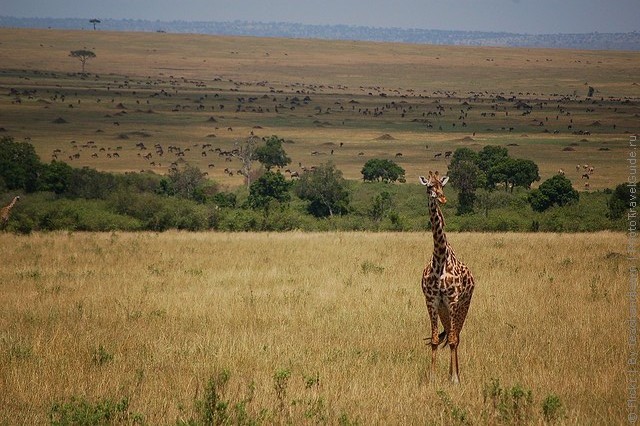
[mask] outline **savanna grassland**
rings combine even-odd
[[[170,231],[163,233],[0,233],[0,424],[37,424],[70,421],[157,424],[197,424],[223,422],[242,424],[618,424],[624,420],[628,269],[624,233],[527,234],[517,233],[449,233],[450,243],[476,276],[477,288],[461,340],[461,386],[447,384],[448,349],[440,350],[438,376],[434,384],[427,384],[428,320],[419,278],[433,248],[431,233],[406,233],[212,233]],[[447,169],[446,153],[462,146],[478,150],[489,144],[507,147],[510,156],[536,161],[543,181],[563,169],[577,190],[601,191],[626,181],[629,136],[638,132],[640,52],[484,48],[91,31],[0,29],[0,35],[0,135],[32,143],[40,157],[117,173],[145,170],[164,175],[175,165],[192,164],[225,188],[242,186],[239,160],[226,154],[250,135],[283,137],[293,173],[330,161],[350,180],[360,180],[363,163],[372,158],[390,158],[406,170],[407,183],[388,186],[412,194],[418,174]],[[82,75],[80,62],[68,54],[81,48],[96,52]],[[413,209],[402,210],[408,223],[422,220]],[[464,230],[452,210],[444,210],[452,226]],[[585,165],[595,168],[585,189]],[[593,209],[605,218],[605,201]]]
[[[117,422],[159,424],[226,418],[233,423],[350,424],[560,424],[591,425],[620,424],[625,416],[625,333],[620,326],[626,322],[627,262],[623,254],[625,236],[614,233],[576,234],[452,234],[449,239],[476,277],[477,288],[460,344],[461,386],[447,383],[448,349],[440,350],[438,376],[432,386],[427,383],[429,355],[427,315],[419,279],[432,248],[431,233],[313,233],[245,234],[168,232],[164,233],[56,233],[27,235],[0,234],[3,255],[0,284],[3,308],[0,322],[0,424],[37,424],[101,410]]]
[[[507,146],[512,157],[531,159],[539,165],[542,181],[564,169],[576,188],[584,191],[583,169],[576,170],[577,165],[594,167],[589,190],[612,188],[626,178],[624,169],[629,133],[637,133],[640,89],[637,77],[640,54],[633,52],[487,48],[309,40],[293,40],[148,33],[0,29],[0,92],[1,127],[6,135],[31,141],[42,159],[56,158],[74,165],[119,172],[149,170],[162,174],[184,161],[197,166],[211,178],[232,187],[243,184],[238,159],[223,155],[252,133],[261,137],[277,135],[287,141],[285,148],[292,161],[290,170],[300,172],[331,159],[348,179],[360,179],[361,166],[370,158],[391,158],[405,169],[409,183],[430,169],[446,170],[445,152],[461,147],[479,149],[488,144]],[[86,75],[80,74],[81,63],[68,52],[87,48],[97,55],[86,62]]]

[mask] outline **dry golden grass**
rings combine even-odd
[[[418,281],[432,250],[432,235],[420,233],[231,234],[170,232],[161,234],[140,233],[0,235],[3,257],[0,269],[0,424],[45,424],[53,403],[79,397],[91,402],[129,397],[129,411],[142,415],[147,424],[169,424],[194,416],[194,400],[202,399],[207,378],[226,368],[232,373],[223,397],[234,403],[248,397],[253,382],[253,399],[245,404],[247,414],[266,423],[338,423],[340,418],[365,424],[457,424],[462,409],[472,424],[499,423],[495,408],[482,397],[494,377],[506,389],[519,385],[533,392],[533,405],[524,423],[543,424],[542,401],[550,394],[558,395],[565,409],[559,424],[589,425],[620,424],[625,416],[625,346],[627,262],[624,257],[625,235],[613,233],[581,234],[451,234],[449,240],[476,277],[477,287],[460,343],[461,383],[457,388],[446,383],[448,350],[441,351],[436,385],[426,384],[429,350],[423,339],[429,334],[426,310]],[[274,374],[289,370],[283,412],[274,388]]]

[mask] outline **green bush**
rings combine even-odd
[[[485,384],[483,391],[484,402],[488,406],[490,415],[494,417],[500,422],[507,424],[530,424],[532,421],[532,415],[533,395],[531,390],[528,390],[517,384],[511,388],[503,388],[498,379],[493,378],[489,384]]]
[[[631,201],[631,188],[626,182],[617,186],[612,192],[607,202],[608,209],[607,216],[614,220],[623,218],[629,209]]]
[[[220,217],[217,224],[219,230],[226,231],[248,231],[257,230],[262,222],[262,213],[251,209],[224,209],[223,213]]]
[[[542,404],[542,410],[544,418],[546,422],[551,422],[555,421],[559,419],[563,416],[564,408],[562,403],[560,399],[557,395],[553,394],[549,394],[545,399]]]
[[[37,191],[38,186],[38,176],[43,166],[32,145],[26,142],[15,142],[12,137],[4,137],[0,139],[0,182],[2,187],[11,190],[23,190],[29,192]]]
[[[51,425],[83,425],[112,424],[121,423],[142,424],[144,419],[141,415],[133,413],[129,411],[129,401],[126,397],[119,400],[105,399],[93,403],[81,397],[72,397],[70,401],[53,403],[49,412],[49,417]]]
[[[361,171],[364,181],[371,181],[394,182],[403,178],[404,180],[405,170],[394,162],[386,159],[371,159],[366,162]]]
[[[573,188],[570,180],[562,175],[556,175],[541,184],[538,189],[533,190],[530,195],[529,200],[533,209],[540,212],[544,211],[553,205],[564,206],[579,200],[579,193]]]

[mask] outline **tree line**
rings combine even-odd
[[[43,164],[30,143],[14,141],[11,137],[0,138],[0,194],[26,194],[9,228],[21,232],[58,229],[93,230],[156,230],[176,229],[199,230],[212,229],[233,231],[302,229],[311,230],[424,230],[429,228],[425,196],[419,185],[406,184],[405,171],[392,160],[372,159],[364,164],[361,171],[363,183],[346,180],[334,163],[328,162],[302,173],[298,179],[289,179],[280,171],[291,162],[283,147],[284,140],[274,135],[267,139],[251,138],[239,144],[246,186],[232,190],[225,190],[195,167],[188,164],[171,170],[165,177],[149,172],[115,174],[88,168],[74,168],[60,160]],[[576,230],[623,229],[621,220],[630,196],[624,185],[606,193],[585,195],[581,198],[564,176],[554,176],[531,190],[532,183],[540,180],[537,165],[532,161],[512,158],[505,147],[487,146],[478,152],[462,147],[453,153],[448,172],[457,197],[451,197],[445,208],[450,209],[448,227],[452,230]],[[578,228],[569,215],[582,215],[585,210],[592,214]]]

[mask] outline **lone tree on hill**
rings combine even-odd
[[[102,22],[98,19],[94,19],[96,18],[92,19],[89,22],[93,24],[93,29],[96,30],[96,24],[98,24]]]
[[[85,65],[88,60],[96,57],[95,53],[89,50],[85,50],[84,49],[80,50],[77,50],[71,51],[69,56],[79,59],[82,65],[82,74],[85,74]]]

